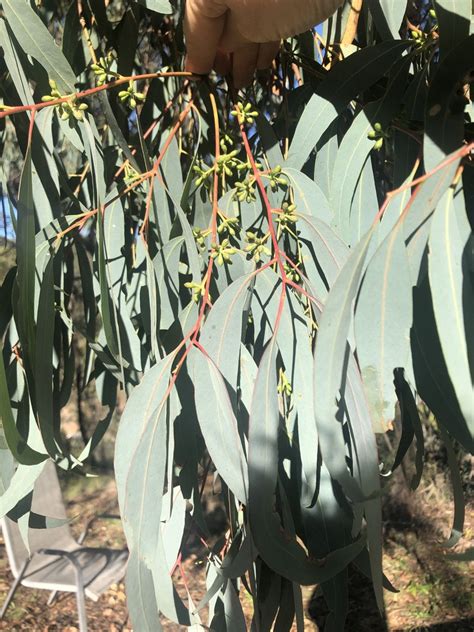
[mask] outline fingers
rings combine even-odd
[[[186,70],[198,74],[207,74],[212,70],[216,56],[218,47],[225,25],[227,8],[225,4],[217,0],[187,0],[184,25],[187,51]]]
[[[235,88],[239,89],[246,87],[252,83],[253,77],[256,70],[262,70],[270,67],[279,50],[279,42],[273,42],[265,44],[248,44],[235,51],[233,55],[233,60],[232,71]]]
[[[260,44],[248,41],[236,27],[236,19],[233,11],[228,11],[229,0],[187,0],[184,25],[187,49],[186,70],[198,74],[208,74],[214,67],[220,75],[224,75],[232,71],[234,84],[237,89],[248,86],[252,81],[255,70],[270,67],[273,60],[278,51],[279,43],[275,42]]]
[[[235,88],[239,89],[248,86],[252,81],[255,70],[256,70],[259,51],[259,45],[254,43],[243,46],[233,53],[233,66],[232,71]]]
[[[274,41],[298,34],[322,22],[331,15],[343,4],[345,0],[225,0],[235,25],[235,29],[248,40],[261,43]]]
[[[220,50],[218,50],[215,60],[214,65],[214,69],[218,75],[225,76],[231,73],[232,64],[231,61],[231,56],[229,53],[225,53]]]
[[[259,50],[257,61],[257,70],[262,70],[271,67],[273,61],[279,52],[280,42],[276,40],[276,42],[265,43],[260,45]]]

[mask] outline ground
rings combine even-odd
[[[384,563],[385,573],[400,592],[395,594],[386,592],[386,622],[378,615],[369,585],[356,575],[351,578],[351,593],[350,610],[346,629],[350,632],[401,632],[419,630],[437,632],[466,632],[474,630],[474,604],[472,598],[470,569],[468,564],[444,559],[444,551],[439,543],[449,532],[452,510],[446,490],[446,480],[435,474],[429,483],[424,483],[416,494],[406,493],[404,485],[395,485],[385,504],[384,515],[385,554]],[[46,604],[49,593],[21,587],[0,626],[0,630],[43,632],[72,632],[78,630],[75,597],[64,594],[50,608]],[[76,478],[68,482],[64,490],[70,517],[77,516],[70,526],[77,536],[89,518],[94,515],[117,512],[116,491],[112,477],[108,474],[93,478]],[[115,632],[132,630],[127,615],[124,587],[120,584],[114,586],[95,603],[88,600],[87,609],[89,628],[92,632]],[[89,546],[124,547],[124,538],[118,519],[94,522],[86,542]],[[205,550],[191,545],[184,567],[192,593],[201,596],[200,582],[204,574]],[[310,614],[317,612],[316,618],[320,623],[324,619],[318,600],[311,600],[313,589],[307,588],[304,592],[306,617],[305,630],[319,630]],[[0,604],[4,599],[12,579],[6,558],[3,541],[0,541]],[[473,512],[468,510],[463,544],[457,546],[456,551],[466,549],[474,534]],[[163,627],[168,632],[179,630],[180,626],[167,623]],[[243,599],[246,614],[250,613],[250,599]]]

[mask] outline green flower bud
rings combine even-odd
[[[382,148],[384,140],[383,138],[379,138],[375,143],[374,145],[374,149],[378,151]]]

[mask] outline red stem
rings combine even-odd
[[[0,119],[12,115],[29,111],[38,111],[44,108],[59,105],[68,101],[73,97],[77,99],[82,99],[93,95],[104,90],[108,90],[126,83],[133,81],[169,77],[193,77],[192,73],[186,72],[162,72],[158,73],[148,73],[144,74],[118,78],[113,82],[109,83],[76,93],[72,93],[51,101],[21,106],[17,106],[9,108],[0,112]]]
[[[374,224],[379,221],[385,212],[388,205],[393,197],[409,188],[419,185],[436,173],[453,162],[467,155],[474,150],[474,142],[471,143],[462,147],[455,153],[444,160],[430,171],[416,179],[402,185],[398,188],[392,191],[388,192],[385,201],[377,214],[374,221]],[[409,201],[407,208],[411,205]],[[412,195],[416,195],[417,191],[416,192]]]
[[[150,210],[154,186],[154,180],[158,173],[159,167],[168,150],[173,139],[183,123],[192,106],[192,100],[181,114],[177,122],[170,133],[154,165],[150,175],[150,186],[147,197],[143,224],[140,230],[140,234],[144,234],[148,228]]]
[[[259,171],[256,165],[243,124],[240,124],[240,130],[247,156],[251,166],[266,209],[268,226],[274,250],[274,256],[280,271],[282,282],[282,289],[276,318],[274,326],[274,332],[276,336],[280,323],[286,297],[286,289],[288,284],[288,280],[282,258],[282,252],[279,246],[278,241],[273,224],[273,210],[269,200]]]

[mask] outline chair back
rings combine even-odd
[[[53,461],[49,460],[35,483],[31,508],[33,512],[46,517],[60,519],[66,519],[66,513],[55,465]],[[17,578],[25,561],[30,557],[28,551],[23,542],[19,527],[17,523],[5,516],[1,521],[2,531],[9,562],[13,575]],[[67,523],[58,527],[43,529],[28,529],[28,538],[31,554],[42,548],[71,548],[75,543]]]

